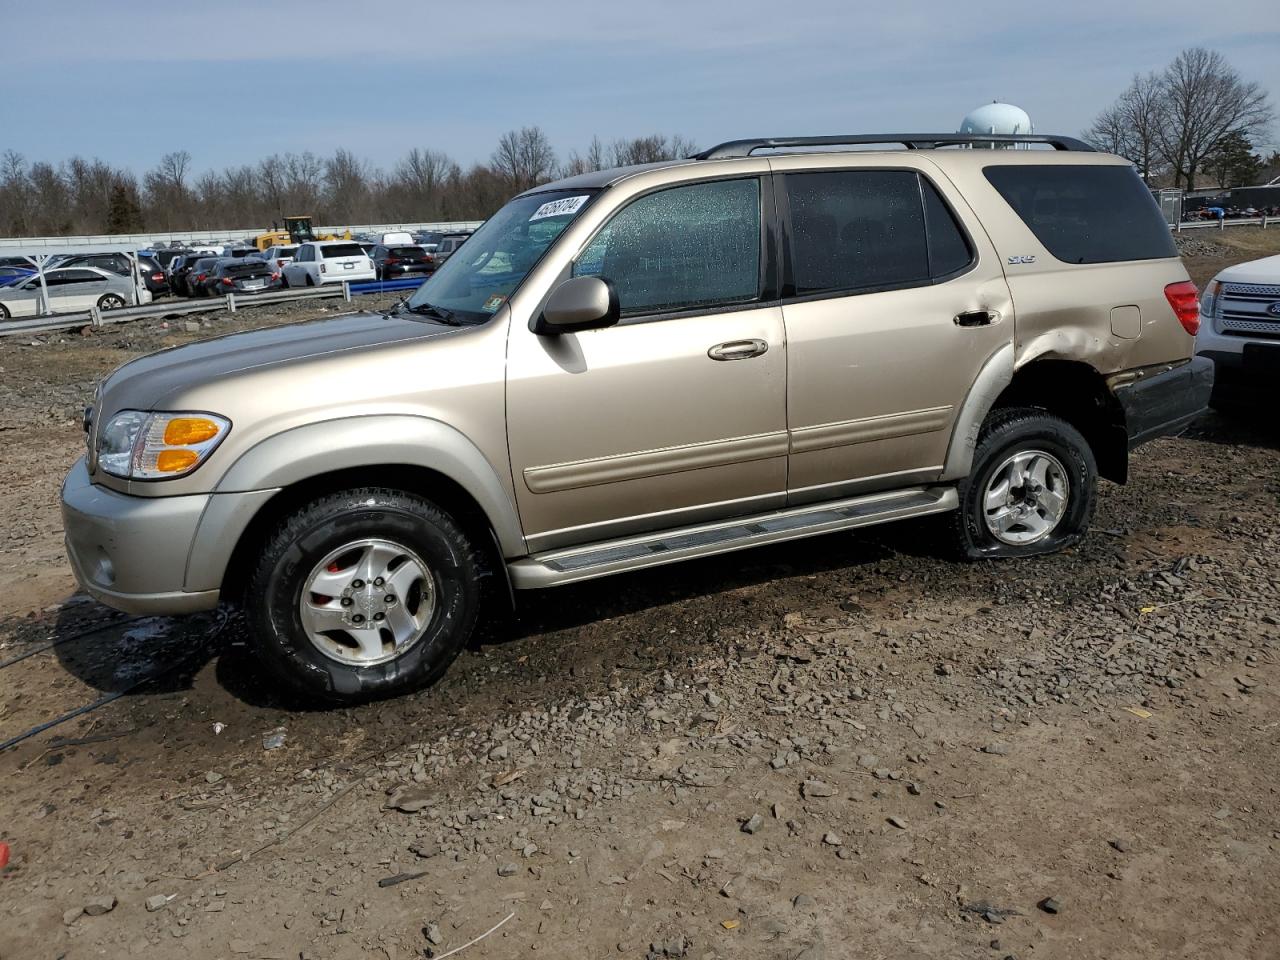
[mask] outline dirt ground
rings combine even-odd
[[[118,698],[0,753],[0,835],[13,857],[0,874],[0,958],[444,958],[779,958],[1271,958],[1280,956],[1280,434],[1276,419],[1206,416],[1185,435],[1140,449],[1127,487],[1103,484],[1093,532],[1076,551],[1038,560],[970,565],[943,560],[938,521],[892,525],[523,596],[516,622],[492,625],[434,689],[356,709],[311,710],[264,684],[236,623],[216,614],[179,620],[123,618],[79,596],[62,553],[56,490],[83,443],[79,415],[96,379],[129,357],[176,342],[324,311],[311,305],[212,316],[200,330],[142,322],[95,335],[0,341],[0,576],[0,740],[118,692]],[[1187,260],[1200,284],[1225,263],[1262,255],[1273,238],[1226,233]]]

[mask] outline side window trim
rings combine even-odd
[[[780,260],[781,274],[780,301],[783,305],[926,287],[948,282],[966,274],[976,267],[978,259],[977,248],[965,223],[933,179],[916,167],[858,166],[789,170],[774,174],[779,233],[781,240]],[[926,241],[926,256],[931,274],[929,279],[828,290],[806,294],[797,294],[794,282],[794,233],[787,182],[789,177],[811,173],[855,173],[864,171],[903,171],[915,174]],[[962,268],[944,275],[933,276],[928,235],[928,218],[924,198],[924,182],[932,186],[960,231],[970,251],[970,261]]]
[[[562,280],[573,276],[580,257],[613,220],[638,201],[658,193],[693,185],[723,182],[755,180],[758,185],[760,209],[760,256],[756,296],[750,299],[698,305],[686,308],[665,310],[622,317],[615,326],[625,326],[720,314],[777,305],[780,286],[780,258],[777,246],[777,213],[773,175],[769,173],[729,175],[660,185],[635,195],[614,211],[583,243],[575,253]]]

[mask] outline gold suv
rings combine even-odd
[[[1094,509],[1096,477],[1125,482],[1130,448],[1183,427],[1206,406],[1212,362],[1192,359],[1199,303],[1154,200],[1129,163],[1064,137],[870,136],[732,141],[685,160],[590,173],[539,187],[510,200],[397,308],[235,334],[136,359],[105,379],[86,418],[88,450],[64,483],[63,506],[70,562],[87,592],[122,611],[173,614],[210,608],[222,600],[241,604],[266,666],[296,689],[327,699],[355,700],[404,692],[437,678],[469,639],[481,608],[487,574],[515,590],[553,586],[691,558],[928,514],[950,513],[960,550],[969,558],[1022,557],[1060,549],[1081,539]]]

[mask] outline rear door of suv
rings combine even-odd
[[[978,220],[956,190],[927,159],[907,155],[853,154],[836,157],[772,157],[784,230],[783,310],[788,346],[787,399],[790,446],[788,491],[790,503],[821,501],[855,493],[932,481],[941,474],[957,412],[983,364],[1014,337],[1013,305],[1001,265]]]

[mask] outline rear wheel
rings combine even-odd
[[[480,595],[479,560],[466,532],[450,515],[427,500],[402,491],[379,488],[359,488],[318,499],[290,515],[268,539],[249,578],[244,607],[264,662],[278,678],[303,695],[338,702],[356,702],[406,693],[437,680],[467,643],[477,619]]]
[[[10,319],[10,314],[8,309],[2,304],[0,304],[0,320],[5,320]]]
[[[123,308],[126,304],[124,298],[115,294],[104,294],[97,302],[97,306],[99,310],[111,310]]]
[[[315,285],[314,281],[309,272],[306,277],[305,285],[308,287],[314,287]]]
[[[959,485],[960,507],[953,521],[961,552],[969,559],[1029,556],[1055,552],[1077,543],[1085,533],[1095,508],[1097,468],[1093,454],[1085,438],[1066,421],[1035,408],[1000,409],[991,415],[981,431],[970,475]]]

